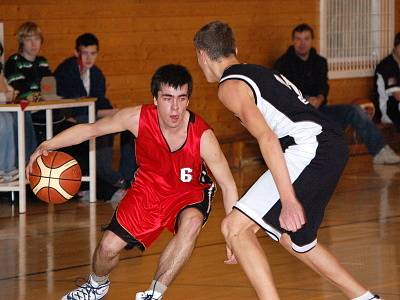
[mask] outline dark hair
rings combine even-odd
[[[396,46],[400,45],[400,32],[399,32],[395,35],[394,42],[394,47],[398,47]]]
[[[228,57],[233,54],[236,55],[236,46],[235,41],[234,34],[230,26],[226,23],[219,21],[214,21],[204,26],[196,33],[194,38],[194,42],[196,49],[205,51],[211,60],[217,60],[222,57]]]
[[[97,50],[99,50],[99,41],[95,35],[91,33],[85,33],[81,35],[76,39],[75,48],[78,52],[80,46],[84,46],[85,47],[94,45],[97,46]]]
[[[312,39],[314,39],[314,32],[312,28],[308,24],[304,23],[302,24],[300,24],[295,27],[292,32],[292,40],[294,39],[295,35],[296,32],[302,33],[301,32],[309,31],[311,34]]]
[[[193,86],[192,77],[188,70],[184,66],[175,64],[170,64],[159,67],[156,71],[152,77],[151,82],[151,92],[154,98],[158,98],[158,92],[160,91],[163,84],[171,86],[176,89],[176,88],[184,86],[186,84],[188,84],[188,97],[190,98],[192,91]]]

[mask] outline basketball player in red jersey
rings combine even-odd
[[[136,293],[136,300],[162,299],[164,293],[191,255],[201,228],[208,218],[215,187],[204,167],[204,162],[213,174],[222,191],[226,211],[230,211],[238,197],[236,187],[230,170],[213,131],[199,116],[187,110],[192,89],[192,79],[185,67],[178,65],[167,65],[158,69],[152,77],[151,88],[154,99],[154,105],[145,105],[122,109],[113,116],[106,117],[92,124],[80,124],[70,128],[40,145],[31,157],[27,169],[28,173],[32,163],[40,155],[56,149],[80,143],[90,138],[126,130],[130,130],[136,137],[136,155],[139,168],[136,172],[134,182],[117,208],[93,256],[93,272],[86,283],[65,295],[61,300],[98,300],[106,295],[110,284],[108,276],[119,260],[119,252],[124,248],[138,247],[143,250],[151,245],[165,227],[175,234],[162,253],[154,279],[147,291]]]

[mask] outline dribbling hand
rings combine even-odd
[[[25,171],[26,173],[26,178],[30,179],[29,178],[29,175],[32,171],[32,165],[36,160],[39,156],[43,155],[47,156],[49,151],[49,149],[42,143],[43,144],[39,145],[32,155],[30,157],[29,162],[27,166]]]

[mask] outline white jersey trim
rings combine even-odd
[[[392,93],[400,91],[400,87],[396,86],[395,87],[391,87],[387,89],[386,88],[386,92],[390,95],[392,95]]]
[[[311,121],[293,121],[286,115],[278,109],[266,99],[262,97],[260,89],[252,79],[246,76],[237,74],[234,74],[223,77],[220,82],[230,79],[237,79],[245,81],[250,86],[254,92],[256,97],[256,104],[263,116],[266,122],[271,129],[277,136],[279,138],[286,136],[291,136],[295,141],[297,145],[314,143],[316,139],[315,137],[322,132],[322,127],[321,125]]]

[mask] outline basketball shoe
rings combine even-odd
[[[144,292],[138,292],[136,295],[136,296],[135,300],[161,300],[162,298],[162,294],[156,291],[150,290],[148,290]]]
[[[60,300],[99,300],[103,298],[107,293],[109,288],[110,282],[108,279],[104,284],[99,284],[93,280],[91,276],[90,275],[88,281],[76,289],[63,296],[64,297]]]

